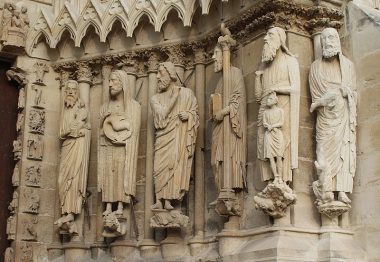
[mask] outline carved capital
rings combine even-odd
[[[111,65],[103,65],[101,70],[103,79],[106,78],[108,79],[110,75],[113,68],[113,66]]]
[[[146,71],[147,73],[146,69],[147,63],[145,62],[140,61],[137,65],[137,75],[140,77],[146,75]]]
[[[332,20],[329,18],[315,18],[317,19],[312,19],[307,22],[306,25],[307,28],[311,34],[319,34],[326,28],[331,27],[337,29],[338,29],[342,26],[343,22],[339,21]]]
[[[194,64],[204,64],[206,61],[206,53],[204,48],[202,47],[195,47],[193,48],[194,56]]]
[[[218,43],[221,47],[223,51],[228,51],[232,48],[231,47],[236,45],[236,40],[233,39],[231,35],[223,35],[225,36],[220,36],[218,39]]]
[[[159,55],[155,52],[151,52],[149,55],[149,57],[147,63],[148,69],[148,73],[155,72],[157,71],[157,69],[159,61]]]
[[[170,61],[174,63],[173,64],[178,66],[182,66],[186,63],[185,58],[186,56],[183,51],[181,46],[179,45],[174,45],[167,48],[166,48],[165,52],[168,56]]]
[[[92,82],[92,72],[91,68],[88,63],[83,62],[79,62],[81,63],[78,63],[77,77],[77,81],[80,83],[86,83],[91,84]]]

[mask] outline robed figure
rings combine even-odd
[[[112,203],[117,203],[117,207],[116,214],[123,215],[123,203],[130,204],[136,194],[136,181],[139,137],[141,118],[141,106],[132,96],[132,92],[127,73],[122,70],[116,70],[111,73],[109,83],[109,101],[103,105],[100,114],[100,124],[101,128],[100,135],[100,141],[98,161],[98,189],[102,194],[102,202],[106,202],[106,209],[103,215],[109,215],[112,211]]]
[[[339,36],[336,30],[332,28],[327,28],[321,33],[322,57],[313,62],[311,66],[309,78],[310,88],[312,99],[311,112],[317,111],[316,131],[317,155],[317,168],[323,168],[328,180],[323,190],[331,192],[335,191],[340,193],[338,195],[338,200],[347,204],[351,202],[345,193],[351,193],[353,188],[353,178],[355,174],[356,164],[356,109],[357,101],[355,69],[353,63],[342,54]]]
[[[56,223],[60,228],[63,224],[73,222],[76,215],[81,213],[83,202],[86,196],[86,191],[88,171],[90,147],[90,125],[88,119],[88,109],[81,99],[79,95],[78,83],[74,80],[70,80],[66,83],[65,94],[61,116],[59,135],[62,142],[59,168],[58,183],[58,188],[60,201],[61,213],[63,216]]]
[[[181,200],[189,188],[192,163],[195,147],[197,131],[199,124],[198,107],[196,99],[193,93],[190,89],[176,85],[177,78],[174,65],[170,61],[159,64],[157,77],[158,79],[158,93],[152,97],[150,102],[152,110],[155,129],[154,160],[154,181],[156,201],[152,208],[155,209],[165,209],[169,210],[173,209],[172,200]]]
[[[231,182],[231,189],[241,189],[246,187],[246,166],[247,144],[247,133],[246,94],[244,81],[242,71],[238,68],[230,66],[231,82],[231,87],[228,94],[223,94],[223,77],[220,78],[214,92],[211,96],[210,111],[213,122],[212,144],[211,151],[211,162],[216,184],[219,190],[223,187],[224,172],[223,167],[224,157],[225,153],[228,155],[227,157],[231,162],[232,177]],[[214,58],[214,72],[221,72],[223,68],[222,48],[218,44],[214,50],[213,60]],[[229,117],[229,123],[231,127],[228,134],[224,135],[223,124]],[[224,148],[223,144],[225,139],[229,140],[231,150],[228,152],[224,152]],[[228,103],[226,107],[222,108],[223,95],[228,97]]]
[[[279,174],[282,181],[287,182],[292,181],[292,170],[298,168],[298,144],[300,81],[300,77],[298,61],[289,51],[285,44],[286,40],[286,35],[284,29],[277,27],[269,29],[264,39],[264,47],[262,55],[262,62],[258,71],[256,71],[255,90],[255,95],[257,100],[260,105],[258,117],[258,127],[257,154],[262,181],[270,181],[274,179],[274,175],[270,167],[269,159],[265,155],[265,128],[263,124],[263,119],[264,113],[267,108],[268,95],[275,91],[278,101],[277,106],[283,110],[284,121],[281,127],[285,145],[283,156],[282,174]]]

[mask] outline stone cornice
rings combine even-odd
[[[333,27],[338,29],[342,24],[343,13],[340,10],[323,6],[307,6],[284,0],[264,0],[241,14],[237,17],[224,22],[231,32],[233,37],[237,42],[242,43],[250,41],[265,30],[271,26],[280,26],[288,31],[297,32],[306,35],[311,35],[326,27]],[[153,70],[148,60],[154,52],[156,61],[158,62],[170,59],[177,63],[188,54],[193,55],[196,49],[200,48],[204,48],[206,52],[205,61],[207,62],[220,34],[219,27],[211,31],[203,34],[197,38],[174,43],[167,43],[159,46],[155,46],[144,48],[136,48],[131,51],[111,53],[95,57],[84,58],[83,61],[92,64],[100,64],[106,62],[109,64],[121,64],[128,65],[129,58],[147,62],[148,70]],[[55,64],[54,68],[73,68],[78,61],[63,61]]]

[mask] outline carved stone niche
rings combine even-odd
[[[12,184],[14,187],[18,187],[20,184],[20,173],[19,164],[16,164],[13,171],[12,178]]]
[[[4,6],[2,20],[1,22],[2,28],[0,41],[1,45],[1,51],[12,53],[17,55],[23,53],[25,45],[26,35],[27,31],[29,27],[29,20],[27,11],[27,7],[22,7],[21,10],[12,3],[5,3]]]
[[[7,239],[10,240],[15,240],[16,233],[16,229],[17,219],[15,215],[11,215],[7,220],[7,225],[6,229]]]
[[[49,72],[49,68],[46,63],[40,62],[36,62],[33,67],[34,70],[32,71],[34,72],[36,77],[35,76],[35,80],[33,83],[37,85],[45,85],[44,82],[44,77],[47,72]]]
[[[36,226],[38,223],[38,217],[27,217],[26,219],[25,217],[21,224],[22,226],[22,240],[33,241],[37,241],[37,235]]]
[[[43,142],[43,136],[37,135],[30,135],[27,142],[27,157],[28,159],[37,160],[42,160],[43,156],[44,147]]]
[[[45,128],[45,111],[41,110],[32,109],[31,111],[30,109],[29,122],[30,133],[35,133],[44,134]]]
[[[25,177],[25,183],[27,186],[36,187],[40,187],[41,171],[41,166],[39,165],[34,165],[26,168]]]
[[[13,248],[9,247],[7,248],[6,248],[4,256],[4,262],[14,262],[14,252]]]
[[[16,131],[19,132],[21,131],[23,123],[24,123],[24,113],[19,113],[17,118],[16,127]]]
[[[182,214],[180,210],[171,210],[171,211],[164,209],[153,209],[154,216],[150,219],[150,226],[153,228],[176,228],[187,227],[187,226],[189,222],[189,217]]]
[[[117,214],[117,212],[115,211],[103,216],[104,228],[104,230],[102,234],[103,237],[110,238],[118,237],[126,234],[127,230],[127,218],[126,218],[122,215]]]
[[[39,212],[40,201],[40,197],[37,190],[30,188],[26,188],[24,192],[23,193],[23,198],[24,208],[23,212],[27,213],[38,214]]]
[[[22,155],[22,142],[21,138],[17,138],[19,139],[13,141],[13,146],[14,160],[18,161],[19,160],[21,159]]]
[[[30,243],[24,242],[22,246],[20,247],[21,251],[21,259],[20,257],[21,262],[32,262],[33,260],[33,249]]]
[[[38,83],[31,85],[31,88],[34,92],[34,98],[32,107],[37,108],[43,109],[44,108],[43,93],[43,88],[44,88],[43,84],[39,83]]]

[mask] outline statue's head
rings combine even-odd
[[[330,58],[337,55],[341,52],[341,47],[339,35],[336,29],[332,28],[327,28],[322,31],[321,36],[322,54],[324,58]]]
[[[285,46],[286,39],[286,35],[285,31],[281,28],[277,27],[273,27],[268,30],[266,35],[264,38],[264,46],[262,56],[262,62],[268,62],[273,61],[273,60],[276,56],[277,52],[280,48],[281,46]]]
[[[111,97],[115,97],[120,94],[123,90],[123,86],[124,84],[126,85],[128,83],[123,83],[123,75],[125,72],[121,70],[115,70],[111,72],[111,73],[109,81],[109,92]]]
[[[278,103],[278,99],[276,93],[277,92],[272,92],[270,93],[269,93],[267,97],[267,101],[266,105],[269,107],[273,107],[272,106],[277,104]]]
[[[26,12],[27,14],[27,7],[26,6],[22,6],[21,9],[21,13],[25,14]]]
[[[221,49],[220,45],[216,45],[215,49],[214,47],[214,52],[212,58],[214,61],[214,72],[220,72],[223,68],[223,58],[222,47]]]
[[[65,97],[64,102],[67,107],[73,107],[79,98],[79,93],[78,82],[74,80],[68,80],[66,84],[65,91]]]
[[[159,64],[158,69],[157,77],[158,83],[157,82],[158,92],[164,92],[169,88],[170,84],[177,81],[177,77],[174,64],[171,62],[164,62]]]

